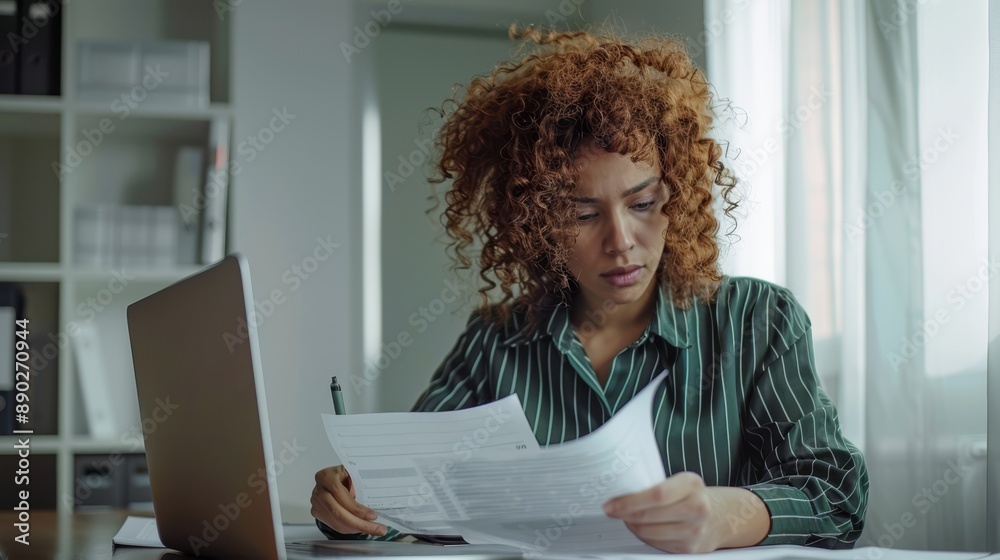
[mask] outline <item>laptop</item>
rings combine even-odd
[[[264,560],[327,557],[412,557],[445,556],[475,560],[522,558],[507,547],[486,545],[447,547],[396,542],[326,540],[311,523],[312,540],[301,539],[304,532],[282,527],[257,334],[253,317],[253,301],[248,264],[243,256],[236,253],[127,307],[127,319],[156,527],[162,544],[188,555],[209,558]],[[126,551],[126,555],[148,558],[147,549]],[[160,560],[187,556],[155,552]],[[296,542],[285,543],[285,530],[294,538]]]
[[[260,357],[251,301],[248,263],[242,255],[234,254],[207,268],[127,307],[127,321],[157,530],[163,545],[188,554],[212,558],[248,558],[265,560],[286,559]]]

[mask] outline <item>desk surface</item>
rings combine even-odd
[[[12,560],[181,560],[193,557],[158,548],[144,548],[120,547],[113,557],[112,539],[118,531],[128,515],[149,516],[150,512],[116,509],[80,512],[60,515],[55,510],[43,510],[31,512],[30,521],[29,546],[14,541],[18,533],[13,526],[17,518],[14,511],[0,511],[0,551]],[[314,524],[306,526],[286,527],[285,535],[294,542],[301,539],[322,539],[324,544],[328,543]],[[310,550],[308,545],[303,550],[288,554],[290,558],[330,557],[339,554],[336,550]],[[467,558],[492,559],[514,557],[509,553],[477,553],[473,551],[455,550],[453,554],[467,552]],[[371,544],[387,547],[416,546],[423,549],[421,545],[376,542]],[[441,549],[427,545],[424,554],[437,554]],[[371,551],[357,550],[354,554],[371,555]],[[343,546],[359,546],[351,541],[342,541]],[[411,555],[417,550],[406,552]],[[399,550],[390,551],[399,554]]]
[[[7,558],[21,560],[112,560],[112,537],[117,533],[128,514],[149,516],[149,512],[136,512],[120,509],[59,515],[54,511],[36,511],[31,513],[30,545],[26,546],[13,541],[18,532],[11,530],[17,517],[13,511],[0,511],[0,548]],[[988,554],[960,553],[944,553],[939,556],[934,553],[914,554],[907,551],[861,549],[863,550],[827,552],[830,558],[963,558],[985,558]],[[148,551],[150,558],[157,558],[165,549],[136,549],[138,559],[143,551]],[[992,560],[1000,560],[1000,555],[988,556]],[[799,549],[810,552],[810,558],[817,550]],[[169,555],[175,558],[189,558],[182,555]],[[864,553],[877,551],[877,555]],[[114,558],[122,558],[121,553]],[[786,557],[776,553],[776,557]]]
[[[149,512],[135,512],[119,509],[60,515],[54,510],[44,510],[32,511],[30,515],[30,531],[28,539],[30,544],[26,546],[14,541],[19,532],[12,527],[17,518],[14,511],[0,511],[0,548],[10,559],[40,560],[44,559],[63,560],[87,560],[110,559],[112,554],[112,537],[116,534],[127,515],[149,515]]]

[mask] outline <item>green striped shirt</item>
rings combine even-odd
[[[653,424],[659,450],[667,475],[687,470],[700,474],[708,486],[740,486],[757,494],[767,506],[772,520],[770,533],[762,544],[798,544],[834,548],[852,547],[863,529],[869,482],[863,456],[841,433],[835,408],[819,383],[814,363],[810,319],[789,290],[755,278],[725,277],[713,302],[697,302],[687,310],[677,308],[662,289],[656,295],[656,312],[643,334],[614,357],[606,386],[602,387],[571,323],[568,306],[557,307],[539,329],[528,335],[518,334],[524,318],[516,315],[502,328],[487,324],[474,312],[463,333],[414,406],[413,411],[440,411],[467,408],[517,394],[540,446],[576,439],[600,427],[664,368],[670,373],[654,397]],[[391,528],[385,539],[398,536]]]

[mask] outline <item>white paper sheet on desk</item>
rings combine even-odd
[[[123,524],[112,540],[113,544],[143,547],[152,547],[163,548],[164,546],[159,538],[158,532],[154,517],[134,516],[128,515]]]
[[[462,534],[476,534],[497,543],[553,552],[656,552],[631,533],[621,520],[607,518],[602,509],[603,503],[610,498],[643,490],[664,480],[666,476],[653,431],[652,412],[653,396],[667,372],[663,371],[600,428],[581,438],[516,456],[508,455],[502,458],[479,456],[455,465],[446,477],[432,476],[443,469],[438,457],[422,457],[413,459],[432,487],[434,495],[450,522]]]
[[[477,456],[501,454],[507,458],[536,451],[539,447],[516,395],[512,395],[498,401],[469,409],[442,412],[386,413],[348,415],[321,415],[332,446],[352,478],[358,501],[379,513],[377,521],[404,532],[432,534],[461,534],[449,524],[424,479],[417,471],[414,459],[418,457],[437,457],[442,465],[457,464]],[[471,535],[462,535],[470,542],[484,542]]]

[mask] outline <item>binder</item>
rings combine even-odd
[[[177,264],[186,265],[199,264],[198,245],[202,224],[202,213],[203,201],[200,197],[203,193],[201,186],[207,176],[205,170],[205,149],[200,146],[182,146],[178,150],[175,161],[174,174],[173,205],[176,209],[180,230],[178,244]]]
[[[82,323],[74,338],[73,345],[76,357],[79,387],[82,394],[89,432],[94,439],[113,439],[119,432],[120,424],[116,416],[116,404],[112,399],[111,381],[108,377],[107,369],[96,328],[91,323]]]
[[[15,354],[16,329],[15,320],[24,318],[25,313],[24,308],[23,294],[15,284],[7,283],[0,283],[0,399],[3,403],[0,407],[0,435],[10,435],[14,429],[20,429],[14,424],[15,362]]]
[[[15,43],[18,42],[19,31],[17,25],[18,19],[17,0],[0,0],[0,94],[13,94],[17,92],[17,54],[14,49],[19,48],[19,44],[12,44],[11,38],[15,38]]]
[[[212,121],[210,132],[210,155],[204,189],[204,208],[202,212],[202,235],[200,253],[202,264],[212,264],[226,256],[226,244],[229,178],[229,139],[230,131],[228,118],[217,118]]]
[[[108,509],[124,506],[126,489],[126,462],[114,463],[109,460],[109,455],[74,455],[74,487],[75,493],[74,510],[99,509]]]
[[[61,29],[62,14],[59,3],[46,0],[19,0],[18,8],[25,27],[31,26],[36,30],[36,34],[21,45],[18,54],[19,93],[34,95],[60,95]]]

